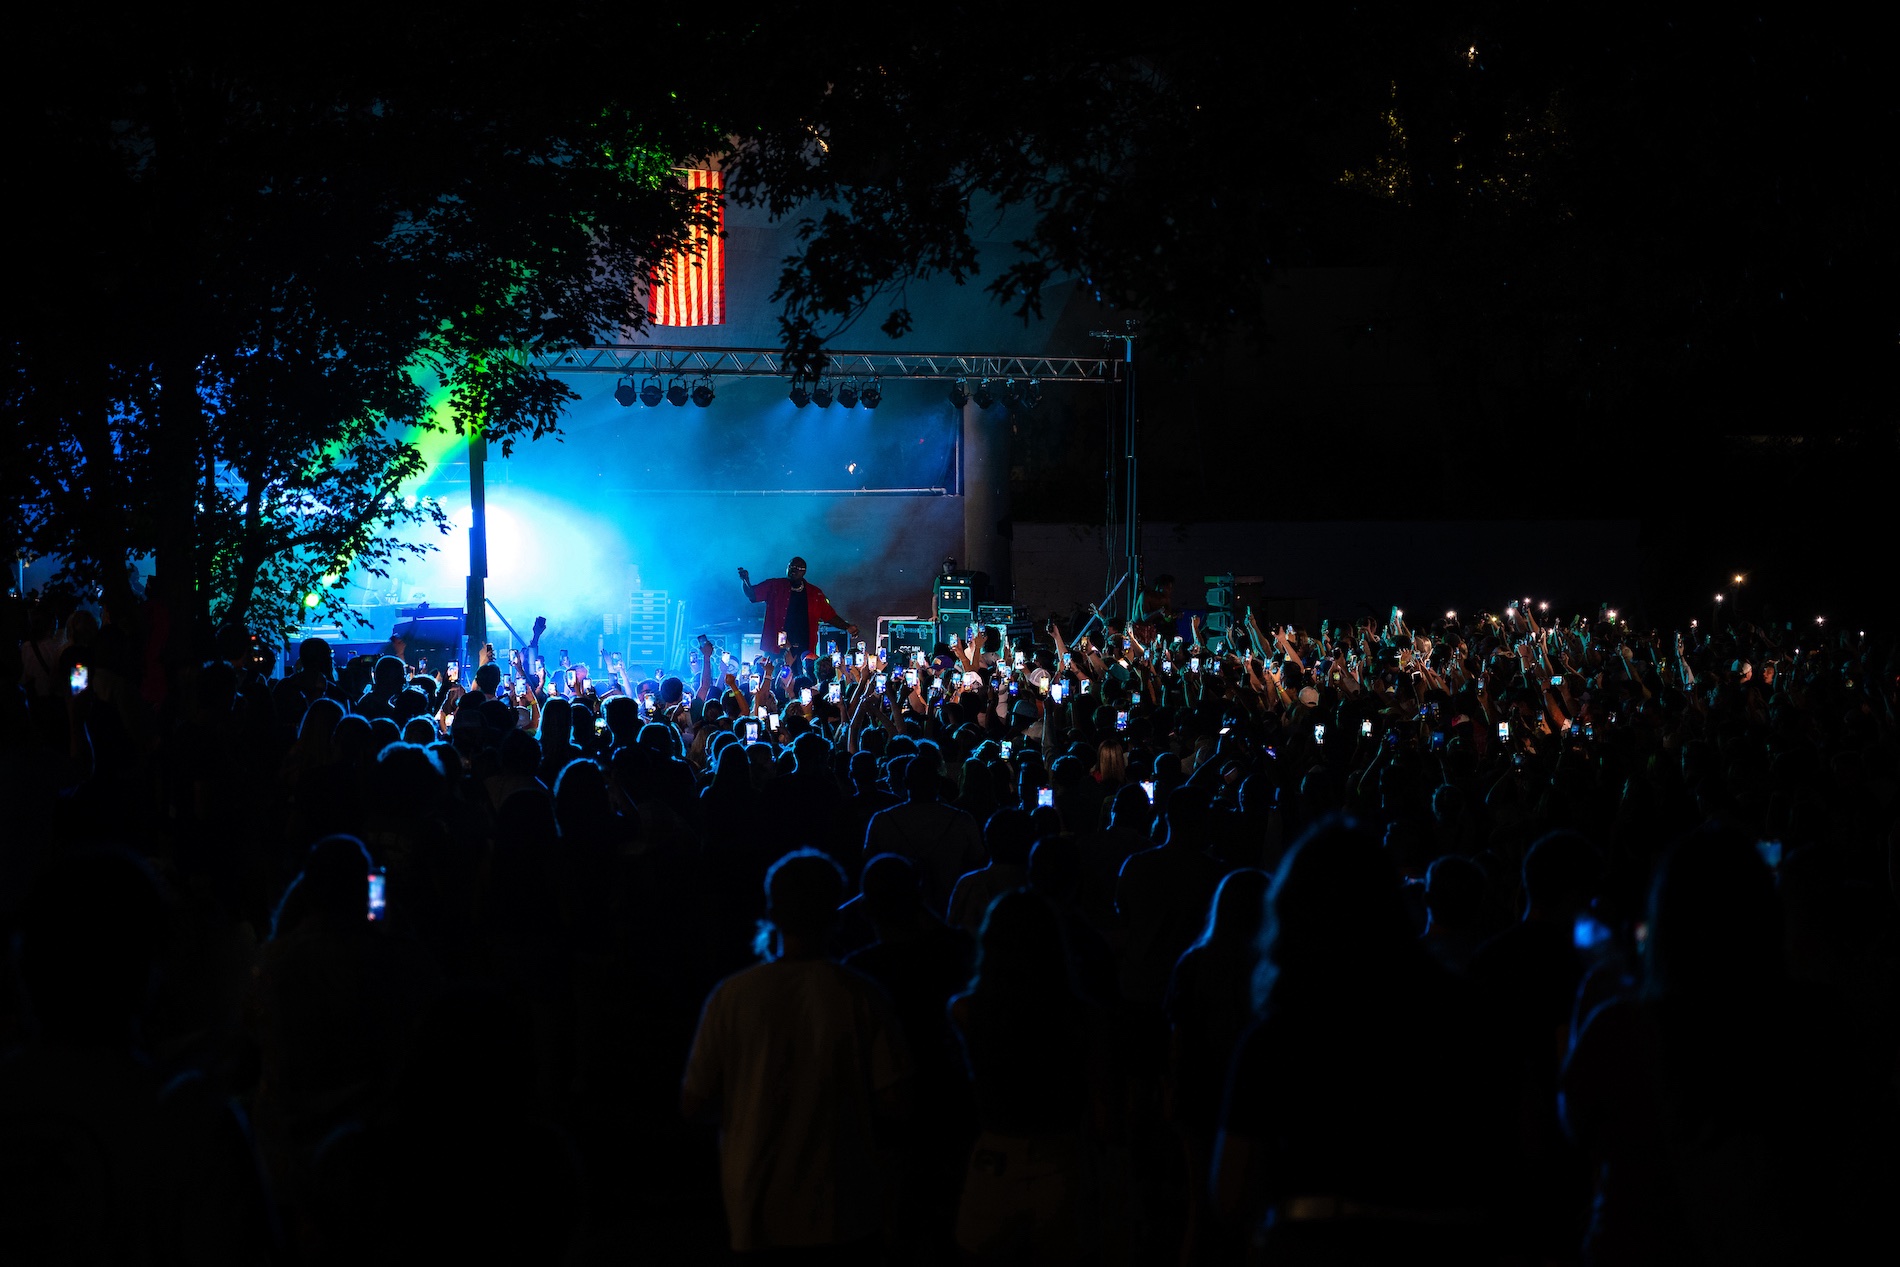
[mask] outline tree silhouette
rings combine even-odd
[[[509,350],[569,346],[644,320],[635,302],[650,263],[676,249],[711,210],[673,180],[673,168],[716,146],[721,134],[654,89],[641,98],[570,73],[560,40],[480,21],[444,31],[356,12],[305,33],[292,60],[264,27],[149,14],[97,33],[72,16],[36,15],[20,42],[24,73],[9,86],[11,114],[29,137],[20,165],[34,246],[8,326],[8,390],[22,498],[6,529],[31,552],[65,557],[69,582],[99,589],[119,612],[131,608],[126,562],[151,553],[172,601],[202,629],[208,619],[286,624],[292,600],[327,573],[387,562],[415,522],[445,523],[439,508],[400,496],[432,431],[478,428],[501,445],[554,430],[568,390]]]

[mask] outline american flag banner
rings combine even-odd
[[[725,316],[724,240],[718,233],[696,227],[691,234],[692,249],[679,252],[649,279],[649,315],[653,324],[665,326],[699,326],[724,324]],[[688,189],[722,191],[724,183],[721,172],[693,170],[684,173]],[[718,228],[723,230],[723,206],[716,210]]]

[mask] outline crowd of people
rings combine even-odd
[[[1030,637],[972,628],[927,652],[895,657],[845,636],[790,664],[736,663],[701,638],[688,678],[547,673],[512,655],[429,672],[393,654],[339,664],[315,638],[283,673],[243,638],[181,677],[109,618],[35,608],[0,725],[8,809],[0,893],[19,989],[0,1015],[0,1225],[13,1245],[66,1262],[220,1262],[721,1260],[869,1263],[1738,1262],[1884,1260],[1893,1254],[1900,1087],[1900,645],[1885,631],[1749,624],[1653,631],[1604,611],[1563,618],[1524,601],[1461,617],[1205,629],[1199,619],[1052,620]]]

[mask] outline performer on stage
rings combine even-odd
[[[858,628],[839,615],[820,589],[805,580],[807,566],[804,559],[795,556],[789,563],[785,578],[770,578],[755,585],[744,566],[737,569],[747,600],[766,605],[762,650],[768,655],[777,655],[783,663],[794,664],[814,646],[820,623],[844,626],[851,638],[856,639]]]

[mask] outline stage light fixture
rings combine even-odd
[[[613,397],[621,407],[632,407],[639,399],[638,392],[630,377],[620,379],[614,390]]]
[[[991,381],[986,378],[981,380],[977,389],[971,398],[980,409],[988,410],[995,404],[995,398],[991,386]]]
[[[812,401],[822,408],[829,408],[834,401],[834,390],[828,378],[820,380],[812,394]]]
[[[656,407],[663,401],[664,395],[658,376],[649,378],[641,388],[639,394],[639,399],[644,407]]]
[[[1005,404],[1012,410],[1019,413],[1026,413],[1035,409],[1041,402],[1040,386],[1038,380],[1032,379],[1020,384],[1015,380],[1006,380],[1004,395]]]
[[[791,402],[796,408],[802,409],[811,403],[812,397],[803,377],[794,377],[788,396]]]
[[[970,399],[966,381],[962,379],[956,379],[949,392],[950,403],[956,408],[960,410],[967,404]]]
[[[684,407],[689,401],[689,392],[683,380],[675,377],[669,385],[666,392],[666,398],[669,403],[677,407]]]
[[[693,404],[701,408],[709,407],[715,399],[715,393],[710,376],[702,379],[692,390],[691,397]]]
[[[860,392],[855,379],[847,379],[837,390],[837,402],[843,407],[848,409],[857,407],[860,399]]]
[[[863,389],[860,395],[861,402],[866,409],[876,409],[881,403],[882,396],[879,378],[873,377]]]

